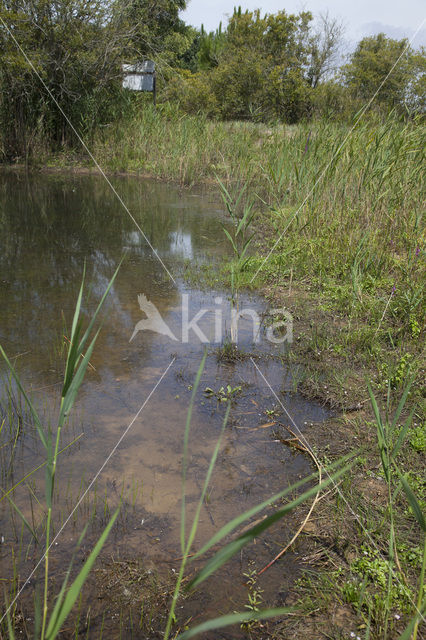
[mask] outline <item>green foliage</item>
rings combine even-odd
[[[171,41],[164,40],[179,34],[184,35],[187,28],[179,17],[179,11],[184,9],[186,5],[186,0],[132,0],[124,5],[123,17],[130,29],[132,46],[138,57],[151,57],[167,52]]]
[[[219,104],[213,91],[204,74],[200,73],[191,74],[190,72],[182,70],[180,73],[171,77],[162,95],[162,100],[171,100],[179,104],[179,106],[186,114],[202,114],[209,117],[216,117],[219,113]]]
[[[405,42],[386,38],[383,34],[362,40],[340,75],[332,78],[343,31],[337,21],[324,17],[314,24],[310,13],[289,14],[282,10],[275,14],[235,10],[226,28],[207,33],[184,24],[178,14],[186,5],[185,0],[134,0],[124,5],[111,0],[100,4],[95,0],[36,0],[12,2],[8,0],[0,8],[0,17],[4,26],[0,35],[0,152],[6,161],[36,158],[49,149],[56,151],[79,144],[77,133],[90,140],[96,131],[125,115],[130,116],[144,101],[121,88],[121,62],[136,62],[147,56],[156,61],[160,100],[177,102],[185,113],[242,120],[298,122],[313,116],[349,118],[371,97],[405,47]],[[380,92],[376,102],[384,109],[409,107],[410,113],[424,113],[425,53],[423,49],[415,52],[408,48]]]
[[[291,122],[300,119],[307,112],[309,99],[308,83],[303,71],[308,61],[308,26],[312,14],[289,15],[284,11],[262,17],[259,10],[251,12],[235,11],[229,22],[225,40],[221,39],[221,48],[216,67],[210,74],[210,80],[214,92],[221,107],[221,115],[226,118],[253,118],[278,117]]]
[[[75,135],[63,112],[83,134],[91,134],[95,127],[122,110],[124,96],[117,82],[117,61],[128,41],[125,31],[116,24],[116,6],[112,3],[99,3],[95,0],[61,0],[60,4],[42,0],[30,0],[30,2],[3,2],[0,11],[2,26],[0,40],[0,128],[4,156],[8,159],[18,156],[27,159],[36,151],[41,139],[46,139],[56,148],[75,141]]]
[[[162,42],[162,49],[159,51],[155,49],[151,53],[151,57],[156,61],[156,65],[158,77],[161,83],[162,76],[167,79],[175,76],[175,67],[191,70],[195,69],[195,57],[198,46],[198,35],[195,29],[191,27],[184,27],[186,28],[178,31],[172,31],[163,37]],[[138,57],[143,57],[142,54]]]
[[[362,545],[361,550],[361,555],[351,563],[350,570],[368,584],[374,587],[376,606],[384,602],[384,595],[386,594],[389,573],[392,569],[388,560],[383,558],[377,549],[372,548],[367,545]],[[392,608],[396,607],[402,611],[410,611],[410,607],[413,595],[410,590],[394,575],[390,593],[390,605]]]
[[[424,540],[423,556],[419,579],[417,603],[414,607],[413,628],[413,640],[416,640],[418,628],[418,613],[422,608],[424,596],[424,585],[426,562],[426,521],[424,513],[424,482],[422,487],[415,486],[411,473],[402,474],[396,461],[409,432],[414,412],[413,408],[400,430],[397,426],[406,404],[415,377],[411,377],[406,383],[397,407],[391,419],[390,416],[390,406],[391,402],[390,385],[388,385],[387,406],[386,417],[383,419],[370,385],[368,387],[371,403],[376,422],[377,440],[383,473],[387,484],[388,493],[389,531],[388,553],[386,558],[378,556],[375,550],[371,552],[366,546],[363,552],[367,559],[357,559],[351,569],[366,576],[366,580],[371,581],[380,588],[384,595],[374,595],[375,606],[370,605],[369,609],[382,610],[384,639],[387,637],[391,609],[397,602],[401,609],[409,610],[413,605],[413,597],[404,580],[404,585],[396,574],[397,532],[395,521],[395,500],[398,492],[402,490]]]
[[[419,523],[424,526],[424,517],[418,513],[426,512],[426,483],[423,475],[412,470],[410,470],[405,474],[404,478],[409,487],[409,492],[414,493],[418,504],[418,506],[416,506],[410,495],[411,501],[408,502],[408,506],[413,514],[417,514]],[[411,445],[411,438],[410,443]]]
[[[226,42],[226,34],[222,29],[222,23],[220,22],[218,29],[209,33],[205,31],[202,24],[201,29],[199,43],[199,49],[197,55],[198,68],[201,70],[207,70],[218,66],[220,58]]]
[[[424,423],[413,427],[410,433],[410,444],[415,451],[420,452],[426,452],[426,424]]]
[[[412,338],[417,339],[419,336],[421,332],[421,328],[416,316],[414,313],[411,313],[409,317],[410,327]]]
[[[416,112],[420,114],[424,114],[426,110],[426,51],[425,47],[421,47],[418,51],[414,52],[411,58],[411,75],[405,98],[407,106],[412,112]]]
[[[410,85],[413,92],[414,88],[413,83],[420,82],[419,73],[419,68],[424,55],[420,52],[414,57],[413,52],[405,39],[399,41],[388,37],[381,33],[375,36],[367,37],[360,41],[349,62],[342,70],[345,83],[354,97],[364,102],[368,100],[378,91],[376,99],[378,104],[387,108],[403,107]],[[412,106],[415,106],[415,100],[411,99]],[[381,88],[381,83],[386,78],[386,81]]]
[[[382,363],[379,368],[380,381],[379,386],[383,389],[389,387],[394,390],[402,387],[406,382],[407,378],[410,374],[413,357],[412,353],[405,353],[400,358],[395,365],[387,361]]]
[[[197,30],[182,23],[177,13],[185,7],[185,0],[137,0],[124,4],[109,0],[100,4],[97,0],[32,0],[28,1],[4,2],[0,9],[2,28],[0,34],[0,145],[5,160],[30,159],[48,148],[59,150],[79,143],[75,130],[88,141],[96,130],[127,113],[131,113],[135,96],[121,88],[121,63],[137,61],[147,56],[155,59],[160,78],[171,76],[170,69],[176,66],[195,68],[198,37]]]
[[[290,123],[295,123],[304,118],[306,118],[310,115],[312,107],[312,89],[307,83],[301,69],[288,69],[286,65],[275,66],[271,72],[268,80],[268,84],[266,92],[267,98],[267,102],[271,107],[273,115],[282,121]]]
[[[311,14],[305,11],[297,15],[287,14],[284,10],[274,14],[262,16],[259,10],[243,12],[235,9],[226,30],[219,26],[216,32],[206,33],[202,27],[199,39],[198,62],[199,73],[193,83],[187,77],[179,97],[182,108],[189,113],[195,112],[190,99],[184,100],[183,93],[186,88],[193,95],[194,82],[206,95],[208,86],[215,99],[217,107],[214,114],[219,113],[225,119],[251,119],[260,120],[280,118],[288,122],[295,122],[310,114],[311,104],[311,87],[316,85],[327,69],[338,43],[338,29],[329,29],[325,38],[310,29]],[[325,32],[328,25],[325,21]]]
[[[397,545],[398,554],[402,560],[413,567],[417,570],[421,568],[423,551],[420,546],[416,546],[412,547],[407,544],[402,542],[398,542]]]
[[[318,84],[315,89],[311,94],[312,104],[312,113],[314,117],[321,117],[327,120],[332,118],[335,119],[349,121],[353,114],[354,108],[347,90],[335,79],[331,79]]]
[[[194,113],[202,103],[193,93],[197,87],[203,95],[215,96],[215,109],[206,111],[215,115],[219,114],[226,119],[279,120],[290,123],[317,116],[351,119],[372,96],[391,71],[375,102],[384,111],[397,107],[404,112],[406,106],[413,112],[422,113],[425,63],[426,57],[423,49],[415,52],[402,41],[393,40],[381,34],[362,40],[346,65],[336,74],[338,54],[342,37],[342,25],[327,16],[322,16],[313,24],[311,13],[288,14],[283,10],[275,14],[261,14],[260,10],[244,11],[235,8],[225,31],[221,26],[214,32],[206,33],[202,27],[198,37],[197,67],[198,73],[192,82],[187,76],[179,94],[180,105],[187,113]],[[184,99],[185,88],[191,97]],[[398,65],[392,67],[401,55]],[[211,108],[211,96],[207,104]],[[169,91],[166,96],[174,96]],[[192,106],[192,99],[197,107]]]
[[[263,602],[263,589],[260,588],[257,583],[257,571],[251,564],[245,573],[244,571],[243,575],[246,579],[246,583],[248,594],[248,602],[245,606],[245,608],[254,613],[260,611],[260,607]],[[255,617],[249,621],[241,623],[241,627],[247,629],[251,629],[257,625],[259,621]]]
[[[227,402],[232,399],[232,397],[241,392],[241,386],[237,386],[233,388],[228,384],[226,388],[222,386],[219,390],[215,391],[209,387],[205,387],[204,394],[207,398],[216,397],[219,402]]]
[[[266,87],[266,79],[262,63],[254,50],[236,50],[235,55],[225,58],[218,67],[210,73],[209,79],[214,94],[220,106],[220,115],[226,119],[258,119],[262,114],[262,107],[263,97]]]

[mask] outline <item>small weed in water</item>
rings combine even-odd
[[[229,384],[225,387],[221,386],[219,390],[215,391],[209,387],[205,387],[204,394],[207,398],[216,397],[219,402],[226,402],[230,401],[233,397],[241,392],[242,388],[241,386],[237,386],[233,388]]]
[[[258,580],[257,571],[252,561],[250,563],[246,573],[245,571],[243,575],[246,579],[246,585],[248,593],[248,603],[244,604],[245,608],[254,613],[260,611],[260,607],[264,600],[262,593],[265,591],[258,586]],[[251,620],[241,624],[241,628],[251,630],[257,626],[261,626],[259,620],[254,618]]]

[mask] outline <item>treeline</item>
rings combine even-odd
[[[375,109],[384,112],[395,109],[402,114],[411,115],[425,111],[426,75],[426,51],[414,51],[405,40],[395,40],[380,34],[362,39],[352,54],[342,64],[343,30],[338,21],[325,16],[314,21],[311,13],[305,11],[293,16],[282,11],[272,15],[262,15],[260,11],[243,11],[239,8],[235,10],[225,30],[220,26],[215,32],[207,33],[202,29],[197,36],[198,45],[190,69],[169,79],[165,96],[178,100],[185,111],[194,113],[200,110],[225,119],[278,120],[291,123],[315,116],[330,116],[346,119],[350,118],[378,91],[374,105]],[[389,73],[389,79],[380,86]]]
[[[186,0],[106,0],[101,3],[96,0],[1,0],[0,7],[0,150],[3,159],[10,160],[32,157],[41,147],[56,150],[75,145],[77,129],[87,140],[99,129],[133,113],[144,101],[144,97],[121,89],[121,64],[152,57],[157,63],[160,102],[173,101],[186,113],[202,113],[214,118],[294,123],[315,117],[349,119],[379,89],[374,105],[376,112],[393,110],[405,117],[425,112],[425,50],[414,51],[405,40],[393,40],[382,34],[363,39],[342,65],[342,28],[337,21],[325,16],[314,22],[311,12],[304,11],[294,16],[283,11],[271,15],[235,9],[227,26],[210,33],[186,25],[179,17]],[[380,83],[392,69],[390,76],[382,88]]]

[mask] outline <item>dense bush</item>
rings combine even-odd
[[[133,104],[133,97],[121,88],[121,62],[136,61],[155,52],[164,58],[164,64],[184,65],[184,55],[194,39],[194,31],[186,27],[178,17],[178,11],[185,6],[185,0],[135,0],[125,4],[110,0],[100,3],[96,0],[6,0],[0,4],[0,148],[4,160],[31,158],[41,148],[56,150],[75,144],[77,140],[74,128],[87,139],[100,127],[121,117]],[[168,50],[159,50],[160,42]]]
[[[220,111],[218,102],[210,84],[203,73],[192,74],[184,71],[179,74],[174,75],[167,84],[162,96],[163,100],[177,102],[182,110],[186,113],[191,114],[196,114],[201,112],[210,117],[218,116]]]

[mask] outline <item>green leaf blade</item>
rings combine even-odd
[[[199,634],[232,625],[251,621],[264,620],[276,617],[287,615],[295,611],[295,608],[286,607],[282,608],[263,610],[251,612],[243,612],[230,614],[213,619],[203,623],[177,636],[176,640],[189,640]]]
[[[59,601],[59,605],[52,613],[48,626],[46,634],[46,640],[54,640],[60,631],[62,626],[72,609],[91,570],[95,561],[103,547],[118,516],[119,510],[117,509],[99,539],[83,566],[77,577],[71,585],[64,598]]]

